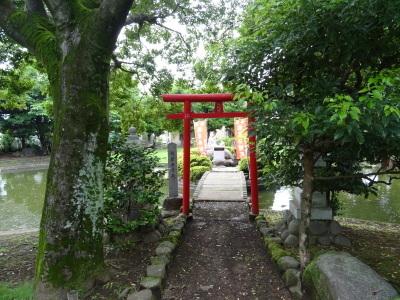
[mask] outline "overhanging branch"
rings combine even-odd
[[[133,15],[130,15],[128,16],[124,25],[138,24],[140,26],[144,24],[145,23],[154,24],[157,22],[158,16],[145,14],[137,14]]]
[[[0,25],[7,35],[18,43],[22,46],[27,48],[31,52],[33,52],[33,45],[29,43],[28,39],[22,33],[20,28],[18,28],[11,22],[10,17],[15,13],[19,12],[16,8],[12,1],[8,0],[0,0]]]
[[[160,23],[157,22],[154,24],[165,29],[172,32],[176,33],[183,43],[184,43],[190,52],[191,48],[190,44],[186,41],[182,33],[178,31],[168,27]]]
[[[360,173],[348,175],[333,176],[323,177],[316,177],[312,178],[315,180],[322,181],[335,181],[349,179],[364,179],[368,181],[369,181],[369,186],[373,186],[371,185],[378,183],[383,183],[389,185],[391,184],[394,179],[400,179],[399,177],[392,176],[389,175],[400,175],[400,171],[392,169],[387,171],[380,172],[380,171],[376,172],[366,173],[367,174]],[[376,180],[377,176],[381,176],[382,175],[388,175],[390,176],[389,180],[387,181],[382,181]]]
[[[54,20],[55,24],[61,28],[63,28],[67,26],[70,22],[72,18],[72,7],[71,2],[73,1],[57,0],[43,0],[48,8]]]
[[[47,16],[44,4],[42,0],[26,0],[26,9],[28,13],[35,13],[44,17],[48,17]]]
[[[130,9],[134,0],[102,0],[98,11],[97,20],[96,24],[93,27],[96,32],[93,32],[93,34],[98,36],[98,41],[99,45],[109,49],[111,54],[114,49],[114,46],[120,31],[124,25]]]
[[[155,24],[160,22],[157,20],[162,20],[168,17],[173,15],[177,12],[179,8],[183,7],[177,2],[175,6],[170,12],[166,13],[160,13],[146,14],[142,13],[134,14],[129,14],[126,20],[125,25],[137,24],[140,26],[144,24],[144,23]]]

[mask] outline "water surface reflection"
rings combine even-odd
[[[38,171],[27,171],[12,173],[0,173],[0,231],[17,230],[26,230],[37,229],[39,226],[41,213],[43,205],[46,182],[47,170],[40,170]]]

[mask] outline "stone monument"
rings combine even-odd
[[[329,205],[327,196],[325,192],[323,193],[316,191],[313,194],[311,214],[311,220],[333,220],[333,213],[332,209]],[[297,219],[301,219],[301,195],[302,189],[297,187],[294,190],[294,195],[293,199],[289,203],[289,209],[292,215]]]
[[[170,198],[174,198],[178,197],[178,178],[177,157],[177,145],[174,143],[169,143],[168,146],[168,169],[169,191],[169,196]]]
[[[137,131],[135,127],[131,127],[130,129],[129,127],[129,134],[127,138],[126,144],[130,145],[134,144],[139,145],[141,144],[141,142],[137,134]]]
[[[177,145],[174,143],[169,143],[167,147],[168,147],[168,168],[169,196],[165,200],[163,206],[164,210],[179,210],[181,206],[182,202],[182,197],[178,191],[178,174],[177,151]]]
[[[326,192],[314,191],[312,199],[310,230],[310,244],[316,244],[316,243],[327,246],[333,243],[342,246],[350,246],[351,244],[350,240],[346,237],[342,235],[342,228],[338,222],[333,219],[333,211],[329,204],[329,199]],[[293,247],[298,245],[298,234],[301,215],[301,198],[302,188],[295,187],[293,198],[289,203],[289,212],[285,221],[281,229],[280,228],[282,242],[283,242],[285,246]],[[326,163],[320,158],[315,165],[316,168],[321,167],[325,167]]]
[[[312,199],[311,218],[313,220],[333,220],[333,213],[332,209],[329,205],[328,197],[326,192],[320,193],[322,192],[314,191]],[[297,219],[301,219],[301,197],[302,189],[296,187],[294,191],[294,198],[290,201],[289,205],[289,209],[292,215]],[[315,168],[325,167],[326,163],[320,157],[315,164]]]

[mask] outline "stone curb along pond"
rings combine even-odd
[[[281,237],[276,236],[278,229],[269,227],[264,216],[258,216],[256,219],[256,225],[264,240],[267,250],[278,267],[281,272],[283,280],[295,299],[302,299],[305,287],[311,294],[312,299],[321,300],[396,300],[400,299],[397,291],[370,267],[346,252],[329,251],[318,256],[307,266],[302,276],[299,268],[300,266],[299,261],[284,248]]]

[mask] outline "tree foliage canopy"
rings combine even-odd
[[[52,103],[48,95],[48,84],[47,77],[34,68],[33,62],[26,62],[10,70],[2,70],[0,77],[0,132],[5,133],[13,137],[18,137],[22,142],[22,148],[27,143],[30,137],[35,136],[39,139],[42,153],[47,153],[50,149],[50,141],[52,121],[51,110],[52,112]]]
[[[355,1],[301,1],[257,0],[248,8],[240,33],[240,37],[229,42],[222,64],[224,76],[239,85],[240,95],[252,99],[258,122],[257,130],[260,140],[259,150],[267,163],[265,171],[273,183],[299,185],[303,178],[301,158],[305,150],[313,151],[316,160],[322,156],[328,167],[316,171],[316,177],[337,177],[335,181],[318,181],[317,188],[323,190],[329,189],[344,190],[357,193],[369,191],[369,186],[362,184],[361,178],[368,180],[368,176],[362,176],[362,168],[366,163],[375,164],[390,160],[395,161],[394,167],[399,164],[400,137],[399,76],[400,56],[400,1],[359,0]],[[340,177],[354,175],[344,180]],[[245,83],[249,90],[239,83]]]

